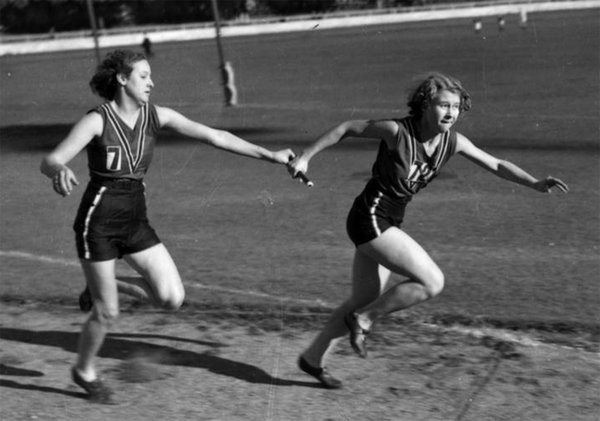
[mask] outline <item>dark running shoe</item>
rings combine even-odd
[[[83,379],[76,369],[73,367],[71,371],[72,380],[79,386],[83,388],[88,394],[88,398],[91,402],[103,404],[107,404],[111,405],[115,403],[112,398],[113,393],[111,389],[104,385],[100,379],[89,382]]]
[[[86,287],[79,297],[79,306],[81,311],[86,313],[90,311],[91,311],[93,304],[91,293],[88,287]]]
[[[338,389],[342,387],[342,382],[331,375],[325,367],[317,367],[311,366],[301,355],[298,360],[298,366],[301,370],[317,379],[325,388],[330,389]]]
[[[344,321],[350,333],[350,343],[353,349],[360,357],[365,358],[367,357],[366,338],[370,331],[365,329],[361,328],[359,324],[355,313],[351,312],[344,317]]]

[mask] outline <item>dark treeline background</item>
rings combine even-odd
[[[131,26],[175,24],[213,21],[212,0],[93,0],[94,9],[100,30]],[[82,30],[89,29],[90,25],[86,0],[0,0],[0,32],[6,34],[33,34]],[[246,19],[273,16],[281,16],[367,9],[389,8],[422,5],[426,3],[445,3],[453,0],[217,0],[220,16],[224,20]]]

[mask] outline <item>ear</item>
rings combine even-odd
[[[117,73],[116,77],[117,81],[118,82],[120,86],[125,86],[127,83],[127,77],[123,74],[121,73]]]

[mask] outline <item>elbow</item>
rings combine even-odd
[[[49,163],[49,159],[47,156],[43,158],[40,164],[40,172],[45,175],[48,175],[48,171],[50,167]]]
[[[351,120],[343,123],[338,126],[338,130],[341,138],[349,136],[356,136],[362,133],[369,122],[362,120]]]
[[[223,130],[215,129],[211,131],[211,134],[206,139],[209,144],[215,147],[222,149],[226,149],[227,144],[228,144],[227,140],[229,133]]]

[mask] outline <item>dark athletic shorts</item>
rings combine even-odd
[[[161,242],[154,230],[150,225],[146,213],[145,192],[144,185],[141,180],[121,179],[115,180],[93,180],[89,183],[81,201],[73,228],[75,232],[78,256],[82,259],[93,261],[103,261],[110,260],[147,249]]]
[[[400,200],[393,200],[379,191],[375,189],[369,184],[365,189],[355,200],[348,214],[346,226],[348,235],[353,243],[357,246],[370,241],[378,237],[389,228],[393,226],[400,228],[403,219],[406,206],[410,200],[410,197]]]

